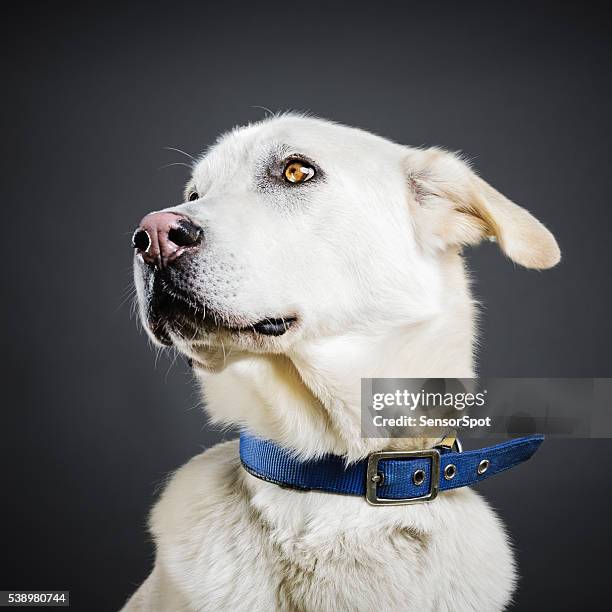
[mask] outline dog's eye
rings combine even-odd
[[[188,201],[195,201],[195,200],[199,199],[199,194],[196,192],[193,191],[189,193],[188,197]]]
[[[286,181],[296,184],[303,183],[311,179],[315,174],[315,170],[311,165],[304,161],[300,160],[292,160],[284,167],[283,176]]]

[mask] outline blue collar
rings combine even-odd
[[[301,461],[273,442],[242,433],[240,437],[240,458],[245,469],[254,476],[287,488],[362,496],[372,505],[400,505],[433,500],[439,492],[476,483],[527,460],[535,453],[544,439],[541,434],[510,440],[490,447],[462,452],[454,452],[447,448],[437,448],[420,451],[394,451],[373,453],[366,459],[347,465],[341,456],[332,455],[316,460]]]

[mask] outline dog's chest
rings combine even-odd
[[[511,590],[513,576],[512,561],[503,532],[486,505],[469,490],[442,501],[431,511],[424,506],[409,508],[372,508],[358,498],[290,491],[253,479],[239,467],[233,442],[208,451],[190,462],[176,474],[152,514],[152,529],[158,548],[158,560],[172,584],[196,610],[228,609],[237,610],[425,610],[499,609]],[[485,580],[484,601],[475,601],[483,587],[481,562],[488,562],[487,569],[494,580]],[[482,554],[474,555],[474,539],[481,545]],[[496,568],[491,569],[494,556]]]

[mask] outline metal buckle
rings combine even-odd
[[[366,477],[366,499],[369,504],[377,506],[386,505],[406,505],[424,502],[433,500],[437,496],[439,489],[440,463],[440,452],[435,449],[426,449],[428,450],[410,451],[384,451],[372,453],[368,458]],[[382,483],[379,474],[378,466],[380,461],[386,459],[415,459],[417,458],[427,458],[431,459],[430,485],[428,493],[415,498],[389,499],[391,498],[379,498],[377,494],[377,487]]]

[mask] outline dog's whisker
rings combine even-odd
[[[173,346],[173,350],[174,356],[166,372],[165,377],[164,379],[167,384],[168,381],[168,377],[170,372],[172,368],[175,364],[178,358],[179,354],[179,352]]]
[[[251,105],[250,108],[263,110],[266,112],[268,116],[273,117],[275,116],[275,113],[270,109],[264,106],[260,105]]]
[[[160,170],[168,168],[174,166],[182,166],[187,168],[192,171],[193,167],[193,166],[189,164],[182,162],[171,162],[173,163],[166,164],[158,168],[158,170]]]
[[[137,312],[138,308],[138,297],[135,293],[132,297],[130,309],[130,318],[134,317]],[[139,323],[140,322],[140,318],[138,318]]]
[[[166,146],[167,147],[162,147],[166,150],[173,151],[180,153],[184,155],[190,159],[195,163],[197,163],[197,161],[195,157],[188,153],[180,149],[174,147],[170,147]]]
[[[125,304],[136,296],[136,288],[132,286],[123,291],[124,295],[115,310],[115,313],[119,311]]]

